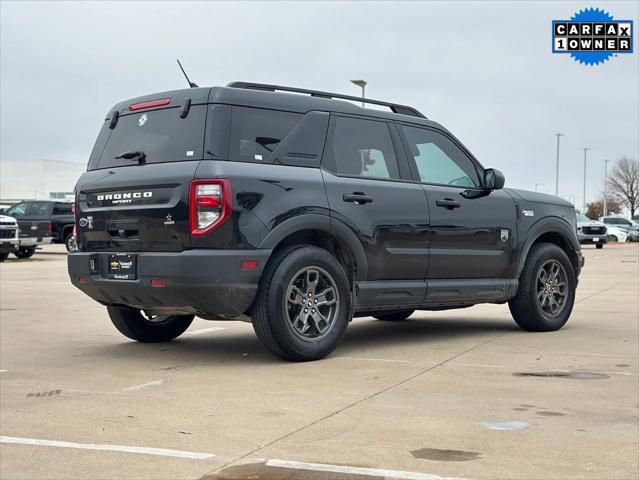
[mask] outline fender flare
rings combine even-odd
[[[325,232],[334,237],[346,246],[350,251],[356,263],[357,275],[357,280],[366,280],[368,273],[368,264],[364,249],[356,234],[346,225],[340,221],[327,215],[313,214],[303,214],[288,219],[278,225],[265,236],[258,248],[273,249],[284,239],[294,233],[305,230],[317,230]]]
[[[563,219],[559,217],[546,217],[539,220],[529,228],[525,236],[526,240],[521,249],[521,255],[518,262],[514,278],[519,278],[523,269],[526,260],[531,247],[537,241],[539,237],[547,233],[557,233],[563,237],[574,251],[580,251],[580,246],[576,234],[573,230],[571,225]]]
[[[61,229],[61,239],[64,240],[66,236],[66,232],[70,231],[69,230],[73,231],[74,223],[70,223],[68,224],[64,224]]]

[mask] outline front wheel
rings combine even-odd
[[[610,235],[609,240],[612,242],[617,242],[619,241],[617,236],[613,235]]]
[[[522,329],[530,331],[554,331],[560,329],[567,321],[570,316],[575,300],[576,279],[573,267],[567,255],[561,248],[554,244],[542,243],[532,246],[519,279],[519,286],[516,296],[509,301],[509,307],[515,321]]]
[[[351,301],[351,293],[347,277],[340,263],[326,250],[312,246],[295,246],[281,250],[272,258],[263,274],[256,300],[251,313],[253,327],[259,339],[273,355],[291,361],[306,361],[320,359],[331,353],[340,341],[352,316]]]
[[[6,261],[9,255],[9,252],[4,252],[0,253],[0,263]]]
[[[602,249],[604,245],[603,243],[597,243],[596,245],[596,249]]]
[[[31,257],[35,254],[36,248],[34,247],[21,247],[14,251],[14,254],[17,258],[22,259],[26,259]]]
[[[182,334],[192,323],[194,315],[150,315],[143,311],[126,307],[107,306],[107,310],[112,322],[119,332],[131,339],[141,342],[165,342],[170,341]]]

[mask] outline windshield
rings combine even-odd
[[[576,219],[577,217],[577,222],[582,223],[584,223],[592,221],[591,219],[582,214],[577,214]]]
[[[204,105],[194,105],[190,110],[186,118],[180,118],[180,108],[173,108],[147,111],[120,116],[114,129],[109,129],[109,121],[105,121],[94,148],[89,163],[89,170],[138,164],[139,155],[130,155],[136,152],[144,153],[146,163],[155,163],[194,160],[201,160],[203,156],[204,129],[206,109]],[[115,158],[128,153],[127,158]]]

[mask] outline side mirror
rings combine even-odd
[[[496,169],[489,168],[485,170],[484,175],[484,187],[491,190],[498,190],[503,188],[505,183],[505,178],[502,172]]]

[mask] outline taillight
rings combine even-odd
[[[47,229],[48,235],[51,235],[52,233],[52,223],[50,220],[48,223]]]
[[[191,182],[190,189],[189,203],[190,217],[190,226],[191,234],[198,236],[209,233],[222,225],[228,218],[231,214],[232,206],[232,198],[231,181],[226,179],[208,179],[206,180],[195,180]]]

